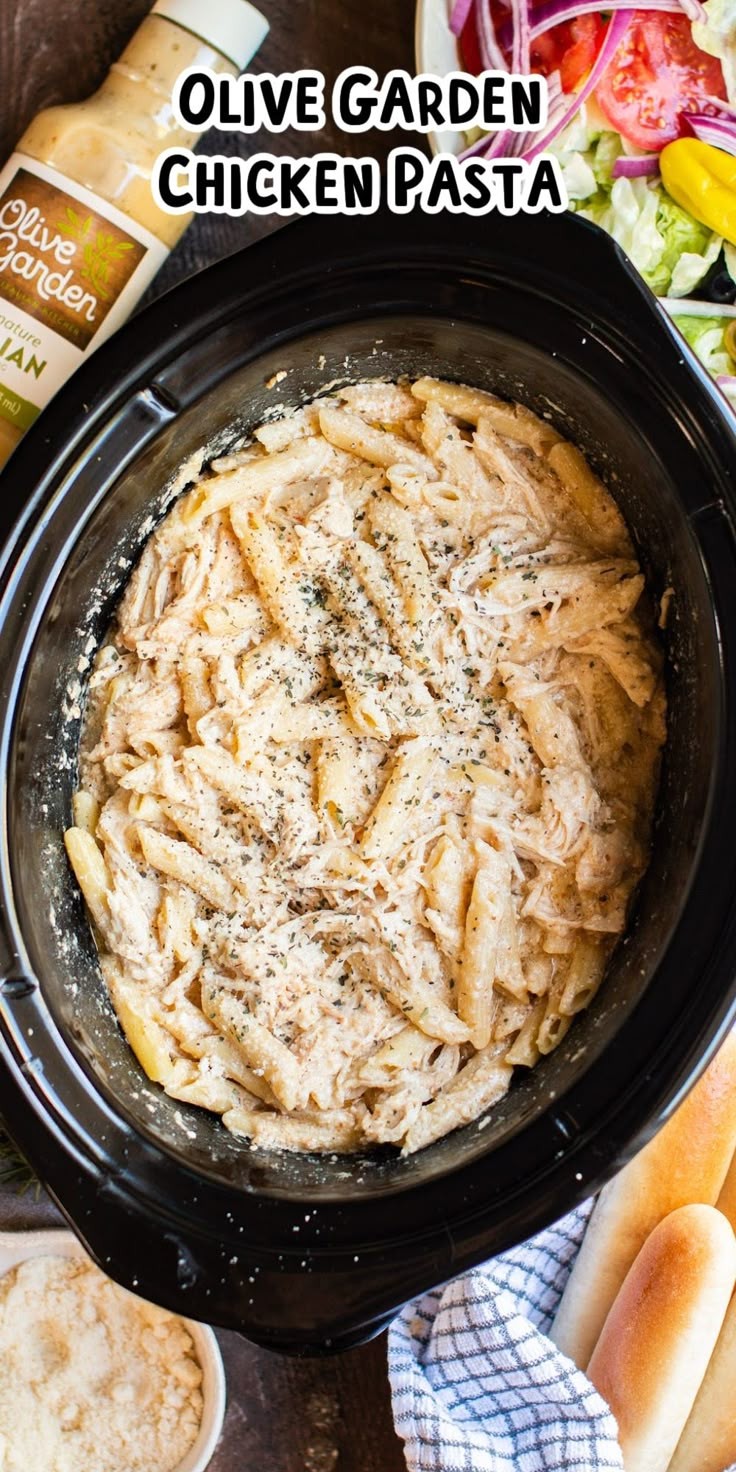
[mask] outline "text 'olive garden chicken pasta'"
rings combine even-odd
[[[488,1108],[506,1092],[515,1065],[531,1065],[554,1048],[596,991],[646,861],[664,718],[659,652],[641,600],[644,584],[621,513],[578,451],[527,409],[461,386],[425,378],[411,385],[375,382],[348,387],[260,428],[247,449],[222,459],[174,507],[149,542],[119,608],[114,632],[96,660],[69,853],[100,939],[102,968],[122,1027],[146,1072],[173,1097],[219,1112],[228,1128],[261,1146],[338,1151],[389,1141],[413,1152]]]

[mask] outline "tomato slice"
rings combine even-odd
[[[472,7],[459,38],[460,53],[464,70],[473,75],[479,75],[483,69],[474,10]]]
[[[589,14],[554,26],[532,42],[530,53],[531,71],[547,76],[556,71],[560,72],[562,88],[566,92],[572,92],[594,64],[605,30],[605,25],[598,14]],[[476,75],[482,70],[482,64],[475,15],[471,12],[460,36],[460,48],[464,69]],[[491,15],[497,35],[501,35],[511,16],[511,7],[503,0],[490,0]],[[510,50],[504,52],[510,61]]]
[[[570,23],[563,23],[551,28],[531,42],[530,49],[530,67],[532,71],[548,77],[553,72],[559,70],[568,44],[568,32]]]
[[[569,39],[559,64],[560,76],[563,92],[572,92],[588,73],[594,64],[605,33],[605,26],[599,14],[595,13],[581,16],[556,29],[569,29]]]
[[[698,49],[692,37],[690,22],[683,13],[637,11],[596,90],[597,101],[610,123],[633,144],[645,150],[657,151],[687,131],[682,117],[688,112],[714,112],[705,100],[708,96],[726,99],[726,92],[720,61]]]

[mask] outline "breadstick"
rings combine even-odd
[[[716,1204],[736,1145],[736,1034],[731,1034],[683,1104],[644,1149],[603,1189],[559,1307],[550,1336],[562,1352],[585,1370],[611,1305],[633,1261],[654,1227],[674,1209],[692,1202]]]
[[[721,1332],[692,1411],[671,1461],[669,1472],[721,1472],[736,1461],[736,1415],[733,1410],[736,1399],[736,1298],[732,1298]]]
[[[716,1205],[729,1220],[736,1233],[736,1153],[732,1158],[730,1166]]]
[[[633,1264],[607,1318],[588,1368],[588,1375],[615,1415],[626,1472],[666,1472],[699,1390],[720,1331],[736,1279],[736,1240],[727,1219],[712,1206],[690,1205],[675,1210],[654,1229]],[[702,1472],[701,1461],[692,1467]]]

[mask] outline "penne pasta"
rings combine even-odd
[[[327,448],[319,439],[300,441],[278,453],[254,459],[228,472],[215,476],[190,492],[183,509],[184,521],[196,525],[220,511],[255,500],[265,492],[272,492],[275,486],[284,486],[299,477],[319,472],[328,457]]]
[[[343,409],[324,408],[320,412],[320,426],[323,434],[330,443],[373,464],[388,467],[398,463],[413,465],[431,476],[435,473],[432,462],[415,447],[411,441],[400,438],[396,434],[372,427],[358,415]]]
[[[545,456],[561,437],[551,424],[520,404],[512,404],[488,392],[430,378],[425,378],[417,381],[412,387],[412,393],[422,401],[435,403],[452,415],[471,424],[477,424],[482,417],[497,433],[519,444],[526,445],[539,456]]]
[[[410,667],[421,670],[427,667],[426,645],[423,638],[416,638],[416,630],[407,624],[405,609],[400,590],[390,571],[385,556],[369,543],[356,541],[347,552],[346,557],[388,631],[391,643]]]
[[[235,1107],[228,1110],[223,1116],[223,1123],[231,1132],[248,1137],[253,1144],[262,1148],[328,1152],[341,1152],[354,1150],[361,1140],[354,1118],[348,1112],[331,1118],[328,1110],[318,1117],[312,1116],[301,1118]]]
[[[102,930],[108,921],[107,899],[111,884],[109,871],[102,853],[94,837],[85,828],[73,827],[65,832],[65,844],[67,853],[86,903],[95,924]]]
[[[257,1099],[229,1079],[211,1070],[208,1066],[208,1060],[199,1063],[195,1078],[182,1083],[171,1081],[166,1084],[166,1091],[169,1096],[179,1100],[223,1115],[230,1110],[240,1108],[248,1108],[257,1105]]]
[[[509,864],[505,858],[487,845],[482,845],[467,912],[457,994],[458,1014],[467,1025],[473,1045],[477,1050],[487,1047],[491,1038],[492,1026],[497,1000],[494,992],[500,932],[506,900],[510,886]]]
[[[351,734],[320,742],[317,758],[317,797],[319,812],[325,816],[332,832],[339,832],[348,824],[355,824],[358,820],[361,806],[357,780],[358,738]]]
[[[210,687],[207,666],[204,660],[199,657],[183,662],[180,676],[183,702],[190,733],[196,740],[197,734],[197,724],[211,709],[213,702],[212,692]]]
[[[505,1045],[500,1043],[475,1054],[437,1096],[422,1109],[407,1132],[403,1149],[403,1154],[410,1154],[425,1147],[449,1131],[470,1122],[495,1103],[507,1092],[512,1070],[505,1056]]]
[[[475,424],[480,414],[493,407],[503,406],[503,401],[485,391],[429,377],[418,379],[412,386],[412,394],[423,402],[437,404],[449,414],[468,423]]]
[[[470,866],[465,847],[444,833],[433,849],[425,867],[422,879],[427,905],[425,916],[441,949],[456,963],[462,959],[466,920],[471,888]]]
[[[377,498],[370,509],[370,522],[376,540],[385,551],[386,558],[400,586],[406,616],[413,628],[426,628],[433,614],[432,587],[427,563],[419,546],[410,515],[390,497]]]
[[[187,843],[183,843],[151,828],[138,823],[136,830],[145,862],[160,872],[180,882],[200,895],[210,904],[226,913],[234,913],[237,907],[237,901],[231,885],[215,863],[205,859]]]
[[[534,1067],[539,1060],[541,1051],[538,1043],[540,1029],[547,1010],[547,1000],[543,997],[530,1005],[525,1019],[511,1045],[505,1054],[506,1062],[513,1066]]]
[[[360,842],[361,853],[365,859],[390,858],[401,843],[403,833],[412,815],[412,809],[421,804],[422,794],[436,764],[437,756],[432,746],[423,738],[416,738],[401,744],[387,782],[363,832]]]
[[[304,601],[275,532],[264,516],[258,511],[245,509],[233,514],[233,526],[243,548],[244,554],[258,586],[259,593],[264,605],[283,637],[294,644],[306,628],[307,612]]]
[[[102,973],[125,1036],[146,1074],[177,1102],[212,1111],[240,1141],[239,1149],[346,1151],[381,1145],[411,1153],[478,1117],[506,1093],[514,1067],[531,1067],[558,1046],[598,991],[647,859],[659,754],[666,732],[662,659],[640,569],[617,505],[578,452],[546,420],[485,390],[426,376],[413,383],[378,380],[346,385],[256,427],[193,482],[191,465],[176,482],[185,491],[152,533],[88,678],[69,688],[69,709],[87,707],[67,851],[95,929]]]
[[[606,551],[614,552],[630,549],[630,541],[625,523],[615,502],[594,473],[579,450],[567,441],[562,440],[552,446],[547,457],[549,464],[556,474],[573,506],[586,521],[594,545]]]
[[[277,791],[269,786],[260,775],[242,767],[228,753],[203,747],[193,747],[188,749],[186,756],[187,763],[203,776],[212,787],[223,794],[236,808],[255,821],[267,836],[275,837],[280,815],[280,803]]]
[[[175,1082],[193,1081],[197,1071],[191,1061],[182,1059],[171,1035],[158,1019],[156,1001],[141,988],[126,983],[119,973],[107,967],[106,975],[117,1017],[128,1042],[147,1076],[153,1081],[166,1087]]]
[[[74,826],[94,836],[100,814],[100,805],[98,800],[90,793],[79,790],[74,794],[72,805]]]
[[[417,975],[410,975],[400,967],[389,953],[379,951],[371,954],[361,951],[351,957],[351,965],[389,999],[401,1014],[428,1037],[452,1044],[468,1042],[469,1029],[447,1004],[440,998],[429,984]]]
[[[170,890],[164,894],[157,919],[157,924],[163,948],[171,951],[176,960],[184,965],[190,960],[195,949],[193,934],[193,926],[196,910],[191,898],[184,890],[174,893]]]
[[[596,938],[583,934],[576,940],[564,978],[559,997],[559,1011],[563,1017],[570,1018],[590,1005],[601,984],[605,972],[607,957],[605,946]]]
[[[279,1104],[288,1111],[304,1107],[308,1093],[308,1087],[291,1052],[270,1030],[257,1020],[241,1000],[227,989],[224,983],[208,974],[202,982],[202,1002],[205,1015],[213,1022],[221,1027],[226,1038],[234,1044],[250,1067],[261,1070]]]

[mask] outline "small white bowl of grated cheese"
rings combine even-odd
[[[72,1233],[63,1229],[32,1232],[0,1232],[0,1451],[0,1472],[204,1472],[215,1450],[225,1411],[225,1377],[217,1341],[211,1328],[170,1313],[122,1289],[94,1265]]]

